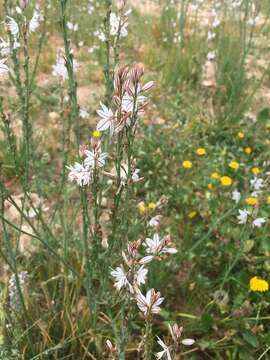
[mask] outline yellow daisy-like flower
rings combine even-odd
[[[222,176],[220,179],[222,186],[230,186],[232,183],[232,179],[230,177],[226,176]]]
[[[207,186],[208,189],[211,190],[213,189],[213,186],[210,182]]]
[[[188,216],[191,220],[193,218],[197,215],[197,211],[193,210],[195,211],[191,211],[188,215]]]
[[[238,137],[239,139],[243,139],[245,136],[245,134],[244,133],[240,131],[239,133],[238,131]]]
[[[203,148],[199,148],[196,150],[196,154],[200,156],[202,156],[206,154],[206,150]]]
[[[229,163],[229,167],[235,170],[237,170],[239,167],[240,166],[238,162],[234,161],[233,161]]]
[[[257,205],[258,203],[258,199],[255,197],[250,197],[246,198],[245,202],[249,205]]]
[[[258,167],[253,167],[251,170],[254,175],[258,175],[260,172],[260,168]]]
[[[255,276],[251,278],[249,284],[250,291],[257,292],[265,292],[269,290],[269,283],[267,281],[260,278],[256,276]]]
[[[145,202],[140,202],[137,207],[138,207],[138,212],[139,210],[140,215],[144,215],[146,213],[147,209],[144,203]]]
[[[151,202],[148,204],[148,209],[155,209],[157,205],[155,204],[157,203]]]
[[[219,179],[220,178],[220,174],[217,172],[213,172],[211,175],[212,178],[215,179]]]
[[[250,147],[246,147],[245,149],[244,147],[244,151],[246,154],[250,154],[252,152],[252,148]]]
[[[270,196],[267,196],[267,201],[266,199],[267,204],[269,204],[270,206]]]
[[[102,136],[102,132],[98,130],[94,130],[92,133],[92,136],[97,139],[98,139]]]
[[[182,166],[187,169],[192,168],[193,165],[191,161],[187,160],[186,160],[182,162]]]

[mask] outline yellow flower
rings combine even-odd
[[[229,167],[236,170],[239,168],[239,163],[235,161],[233,161],[229,163]]]
[[[258,175],[260,172],[260,168],[258,167],[253,167],[251,170],[254,175]]]
[[[269,283],[267,281],[260,278],[256,276],[250,279],[249,285],[250,291],[252,291],[256,292],[256,291],[260,292],[264,292],[268,291],[269,287]]]
[[[207,186],[209,190],[212,190],[213,188],[213,186],[210,182]]]
[[[248,205],[254,205],[258,204],[258,199],[255,197],[249,197],[245,200]]]
[[[202,156],[206,154],[206,150],[203,148],[199,148],[196,150],[196,154],[200,156]]]
[[[226,176],[222,176],[220,179],[222,186],[230,186],[232,183],[232,179],[230,177]]]
[[[193,210],[195,211],[191,211],[188,215],[188,216],[191,220],[193,218],[197,215],[197,211]]]
[[[270,196],[267,196],[267,204],[269,204],[270,206]]]
[[[187,169],[192,168],[193,165],[191,161],[187,160],[186,160],[182,162],[182,166]]]
[[[243,139],[245,136],[245,134],[244,133],[240,131],[239,133],[238,131],[238,137],[239,139]]]
[[[213,172],[211,175],[212,178],[215,179],[219,179],[220,178],[220,174],[217,172]]]
[[[92,132],[92,136],[97,139],[101,137],[102,135],[101,131],[97,130],[95,130]]]
[[[155,209],[157,205],[153,202],[150,202],[148,205],[148,209]]]
[[[138,207],[138,212],[139,210],[140,215],[144,215],[146,213],[147,209],[145,206],[144,202],[140,202],[137,207]]]
[[[250,154],[252,152],[252,148],[250,147],[246,147],[244,150],[244,151],[246,154]]]

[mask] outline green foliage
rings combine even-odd
[[[108,31],[110,12],[118,12],[117,7],[107,0],[95,3],[93,15],[88,14],[88,1],[78,3],[70,1],[52,2],[47,15],[43,47],[33,40],[28,43],[21,36],[22,50],[31,50],[14,59],[10,78],[1,78],[0,88],[5,92],[1,104],[0,173],[0,222],[1,240],[0,253],[7,266],[0,265],[0,280],[5,290],[1,305],[0,360],[19,359],[115,359],[105,346],[108,339],[118,348],[119,359],[134,359],[141,355],[147,338],[149,360],[158,350],[156,336],[171,344],[167,324],[177,323],[184,326],[184,336],[196,339],[194,347],[176,349],[176,356],[194,360],[206,358],[236,360],[267,359],[270,353],[269,292],[250,291],[249,280],[256,275],[269,282],[270,257],[269,232],[269,152],[270,135],[268,47],[263,46],[269,33],[268,13],[270,9],[267,1],[257,2],[255,10],[263,16],[264,25],[248,26],[250,1],[244,1],[241,10],[230,10],[224,2],[220,9],[221,24],[213,30],[216,36],[211,43],[206,39],[210,25],[202,25],[201,9],[190,10],[191,1],[154,3],[154,10],[135,5],[129,20],[129,35],[121,40],[121,48],[117,42],[100,42],[95,34],[96,30]],[[106,168],[109,178],[102,175],[91,190],[69,183],[67,164],[80,160],[80,145],[87,145],[98,120],[96,113],[100,100],[108,105],[111,101],[114,66],[138,62],[145,64],[145,78],[156,82],[144,119],[140,118],[136,140],[128,136],[128,127],[115,145],[106,133],[101,136],[103,151],[108,151],[110,164],[117,169]],[[172,257],[165,255],[149,266],[147,288],[157,288],[166,299],[159,315],[155,317],[150,329],[135,302],[114,288],[111,270],[123,264],[122,251],[127,252],[127,242],[152,237],[157,230],[163,236],[170,234],[179,252]],[[8,292],[10,275],[25,270],[30,274],[28,285],[20,288],[18,310],[11,309]],[[126,153],[130,168],[139,168],[143,179],[129,189],[119,177],[116,184],[113,172],[120,169]],[[68,66],[69,81],[58,81],[50,75],[59,47],[64,48],[64,58]],[[245,201],[254,191],[251,185],[255,167],[260,168],[257,174],[264,182],[255,207]],[[209,51],[214,51],[217,57],[211,61],[214,71],[209,86],[202,82]],[[28,69],[32,75],[36,50],[40,57],[33,85],[27,77]],[[250,213],[246,224],[238,224],[239,209],[247,209]],[[161,225],[156,229],[147,225],[155,215],[162,215]],[[221,176],[231,177],[232,185],[222,186]],[[78,24],[78,31],[68,31],[67,21]],[[241,197],[238,203],[232,200],[232,191],[240,191]],[[267,219],[261,227],[256,227],[253,222],[257,218]],[[73,58],[79,61],[80,66],[76,74],[72,68]],[[78,115],[83,107],[91,114],[84,119]],[[264,60],[264,68],[252,67],[259,59]],[[230,167],[232,160],[240,165],[236,170]],[[183,161],[193,162],[190,168],[183,167]],[[166,198],[164,207],[154,206]],[[198,148],[204,148],[205,154],[197,154]],[[24,14],[30,16],[33,4]],[[1,37],[7,35],[1,26]],[[206,10],[202,17],[210,16]],[[11,8],[13,1],[7,1]],[[108,58],[108,44],[111,50]]]

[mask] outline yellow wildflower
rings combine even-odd
[[[147,209],[144,203],[145,202],[140,202],[137,207],[138,207],[138,212],[139,210],[140,215],[144,215],[146,213]]]
[[[267,204],[269,204],[270,206],[270,196],[267,196]]]
[[[187,160],[186,160],[182,162],[182,166],[187,169],[192,168],[193,165],[191,161]]]
[[[230,177],[226,176],[222,176],[220,179],[222,186],[230,186],[232,183],[232,179]]]
[[[249,198],[245,198],[247,199],[245,200],[248,205],[257,205],[258,203],[258,199],[255,197],[247,197]]]
[[[259,292],[264,292],[268,291],[269,287],[269,283],[267,281],[260,278],[256,276],[255,276],[251,278],[249,284],[250,291]]]
[[[98,130],[95,130],[92,132],[92,136],[97,139],[101,137],[102,136],[102,132]]]
[[[246,147],[244,150],[244,151],[246,154],[250,154],[252,152],[252,148],[250,147]]]
[[[233,161],[229,163],[229,167],[235,170],[237,170],[239,167],[239,163],[235,161]]]
[[[212,178],[215,179],[219,179],[220,178],[220,174],[217,172],[213,172],[211,175]]]
[[[192,211],[188,214],[188,216],[191,220],[193,218],[197,215],[197,211],[194,210]]]
[[[148,204],[148,209],[155,209],[157,205],[155,204],[157,203],[151,202]]]
[[[210,182],[207,186],[209,190],[212,190],[213,188],[213,186]]]
[[[239,133],[238,131],[238,137],[239,139],[243,139],[245,136],[245,134],[244,133],[240,131]]]
[[[200,156],[202,156],[206,154],[206,150],[203,148],[199,148],[196,150],[196,154]]]
[[[251,170],[254,175],[258,175],[260,172],[260,168],[258,167],[253,167]]]

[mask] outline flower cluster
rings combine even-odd
[[[156,358],[159,359],[165,358],[168,360],[172,360],[172,354],[171,356],[172,351],[177,351],[180,345],[191,346],[194,344],[195,340],[193,339],[188,338],[180,340],[183,332],[183,326],[179,327],[176,323],[172,325],[168,324],[170,335],[171,335],[172,345],[170,346],[166,345],[164,341],[157,337],[157,342],[161,347],[163,349],[156,354]]]
[[[85,149],[81,150],[81,154],[83,158],[83,163],[76,163],[72,166],[66,166],[70,171],[68,176],[70,181],[74,181],[80,186],[89,185],[93,180],[94,173],[104,166],[107,158],[109,154],[101,152],[101,141],[92,137],[90,144],[91,146],[91,150]]]
[[[160,304],[164,301],[159,292],[157,292],[153,289],[148,290],[145,296],[140,290],[140,286],[145,284],[148,272],[148,268],[144,267],[156,258],[163,258],[164,255],[169,254],[175,254],[178,250],[171,246],[172,242],[170,236],[166,236],[162,239],[160,239],[159,235],[155,233],[153,239],[147,237],[143,243],[139,240],[128,243],[127,255],[124,251],[122,254],[127,270],[124,269],[124,265],[121,265],[114,270],[111,271],[111,275],[115,278],[115,286],[118,291],[125,287],[136,301],[139,308],[143,313],[145,317],[149,317],[150,315],[159,313],[160,309]],[[143,255],[139,252],[145,248],[145,254]]]
[[[238,209],[239,215],[237,216],[238,224],[246,224],[251,217],[252,227],[260,227],[266,222],[266,218],[262,217],[258,217],[259,201],[259,197],[262,193],[263,189],[265,186],[265,181],[261,178],[255,177],[250,180],[250,185],[251,191],[250,195],[245,198],[245,203],[250,207],[247,209]],[[232,199],[237,203],[239,203],[241,199],[241,193],[236,190],[232,195]]]
[[[58,77],[64,81],[68,79],[68,73],[66,65],[66,61],[65,59],[64,52],[62,49],[58,49],[57,54],[56,63],[52,68],[52,75]],[[72,62],[73,67],[73,71],[76,72],[78,68],[78,64],[76,60],[74,58]]]
[[[154,85],[153,80],[143,85],[140,82],[144,72],[144,68],[140,65],[136,65],[132,68],[126,67],[121,67],[116,71],[114,81],[113,109],[109,108],[105,105],[101,103],[101,108],[97,112],[101,119],[97,125],[97,130],[102,131],[110,130],[111,136],[120,132],[127,127],[134,128],[137,124],[137,119],[143,114],[143,110],[147,104],[145,95]]]
[[[11,52],[20,48],[20,28],[19,23],[23,24],[23,28],[27,30],[27,34],[33,33],[37,30],[44,18],[41,10],[38,5],[35,6],[32,17],[28,20],[24,14],[24,11],[28,4],[28,1],[21,1],[17,7],[15,8],[19,22],[16,21],[15,18],[7,15],[4,22],[8,35],[9,35],[7,39],[0,38],[0,56],[5,59],[0,59],[0,75],[5,73],[9,71],[8,65],[5,65],[6,59],[10,54]]]
[[[107,37],[108,35],[113,38],[118,40],[119,38],[123,38],[127,36],[128,34],[128,17],[131,12],[131,10],[125,10],[126,5],[126,1],[119,1],[117,5],[118,11],[118,13],[112,12],[110,13],[109,24],[110,28],[109,30],[109,34],[106,33],[105,29],[100,29],[95,32],[95,36],[101,41],[103,42],[108,41]],[[93,7],[91,4],[91,11],[93,11]]]

